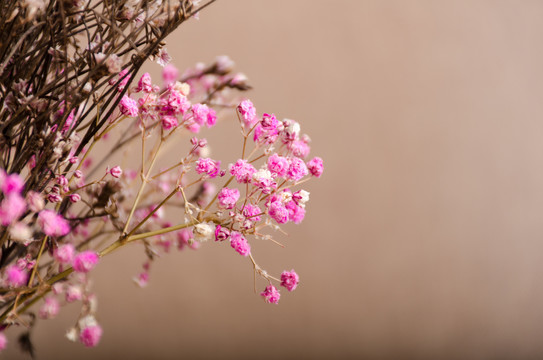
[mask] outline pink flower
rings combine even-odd
[[[227,239],[230,235],[230,233],[228,229],[219,225],[217,225],[215,231],[215,241],[223,241]]]
[[[75,256],[72,264],[74,271],[81,273],[86,273],[92,270],[98,262],[99,258],[98,254],[92,251],[84,251]]]
[[[45,234],[54,237],[66,235],[70,231],[70,227],[68,223],[62,216],[51,210],[44,210],[39,213],[38,218],[38,222],[42,228]]]
[[[0,204],[0,220],[2,225],[7,226],[13,223],[25,212],[26,208],[26,203],[25,201],[18,192],[13,192],[8,194]]]
[[[200,243],[196,241],[193,241],[194,236],[191,230],[187,229],[183,229],[178,232],[177,231],[178,250],[182,250],[187,246],[194,250],[198,249],[200,245]]]
[[[177,68],[173,65],[169,64],[164,67],[162,72],[162,76],[165,84],[168,85],[176,81],[176,80],[179,76],[179,72]]]
[[[165,115],[163,116],[162,117],[162,125],[163,129],[167,131],[178,126],[178,121],[177,117],[170,115]]]
[[[75,193],[70,195],[69,194],[69,198],[70,202],[75,203],[79,202],[81,200],[81,196],[79,194]]]
[[[122,174],[122,170],[120,166],[115,166],[108,172],[115,178],[120,178],[120,177]]]
[[[230,174],[236,177],[236,180],[240,183],[250,183],[252,179],[253,175],[256,171],[253,165],[242,159],[238,159],[235,164],[231,165],[230,170]]]
[[[287,176],[290,180],[297,181],[298,181],[308,174],[308,169],[305,163],[300,159],[295,157],[290,159],[290,163],[289,168],[287,172]]]
[[[254,141],[257,142],[267,144],[272,144],[278,139],[279,132],[282,128],[282,124],[277,120],[274,114],[267,114],[265,113],[260,123],[256,127],[254,131]]]
[[[284,177],[287,173],[289,167],[289,163],[287,159],[287,158],[281,156],[276,153],[275,153],[268,158],[267,166],[269,171],[277,176]]]
[[[286,207],[289,213],[289,220],[295,222],[293,223],[298,224],[302,222],[305,216],[305,209],[302,207],[298,206],[296,202],[292,200],[287,203],[285,207]]]
[[[76,285],[71,285],[67,287],[66,292],[66,301],[69,303],[83,299],[82,298],[82,290],[80,286]]]
[[[167,99],[167,105],[164,109],[167,113],[172,112],[176,115],[183,114],[190,108],[190,103],[187,98],[178,91],[172,89]]]
[[[102,328],[98,325],[97,324],[95,325],[87,326],[81,331],[79,339],[86,347],[92,347],[96,346],[99,342],[103,332]]]
[[[0,352],[4,350],[7,346],[7,339],[3,331],[1,332],[0,333]]]
[[[68,264],[72,262],[75,253],[75,249],[73,245],[71,244],[64,244],[55,249],[53,253],[54,259],[61,264]]]
[[[230,189],[226,187],[222,189],[221,190],[218,195],[219,206],[224,209],[230,209],[234,208],[235,204],[239,200],[240,194],[239,190],[234,188],[235,189]]]
[[[20,175],[15,173],[13,174],[7,175],[4,180],[1,187],[5,195],[15,193],[20,194],[23,189],[24,185],[24,182]]]
[[[297,273],[293,270],[289,271],[283,271],[281,275],[281,283],[280,285],[284,287],[289,291],[291,291],[295,290],[299,282],[299,277]]]
[[[268,212],[269,216],[273,218],[277,223],[282,224],[288,222],[289,218],[289,212],[287,208],[283,206],[283,204],[279,201],[275,201],[269,204]]]
[[[193,104],[191,109],[192,111],[194,121],[200,125],[204,125],[207,121],[207,118],[209,110],[208,106],[204,104],[196,103],[197,104]]]
[[[112,79],[109,83],[111,85],[115,85],[116,82],[119,81],[118,87],[117,88],[119,92],[123,91],[131,77],[128,73],[129,69],[125,67],[125,69],[120,71],[118,75],[118,79],[116,80]]]
[[[307,167],[312,175],[318,178],[322,175],[323,171],[323,160],[319,157],[315,157],[307,163]]]
[[[42,196],[38,193],[33,191],[29,191],[26,196],[26,200],[28,204],[29,209],[34,212],[38,212],[42,210],[44,208],[45,204]]]
[[[300,158],[304,158],[308,156],[310,149],[309,145],[305,142],[300,140],[298,140],[288,143],[287,148],[291,151],[293,155]]]
[[[25,285],[27,281],[28,277],[28,273],[24,270],[20,269],[18,266],[14,265],[10,265],[6,268],[5,272],[6,276],[6,282],[8,286],[13,287],[19,287]]]
[[[39,317],[43,319],[50,319],[55,317],[59,312],[60,307],[59,303],[57,299],[53,297],[47,297],[45,298],[45,302],[43,305],[39,310]]]
[[[248,242],[244,236],[241,233],[234,231],[231,232],[231,237],[230,241],[231,247],[235,249],[240,255],[244,256],[248,256],[250,252],[250,246]]]
[[[213,178],[217,176],[219,174],[220,170],[220,163],[219,161],[215,161],[209,158],[199,158],[196,164],[196,172],[199,174],[206,173],[209,177]]]
[[[242,117],[245,127],[250,129],[257,123],[258,119],[256,115],[256,110],[253,104],[250,100],[243,100],[238,106],[237,108]]]
[[[108,69],[108,71],[112,74],[118,73],[121,71],[122,65],[122,60],[116,54],[112,54],[107,58],[106,63],[106,65]]]
[[[248,204],[246,204],[242,212],[245,217],[249,220],[255,222],[261,221],[261,217],[257,215],[262,214],[262,210],[256,205]]]
[[[153,91],[153,87],[151,77],[149,73],[144,73],[138,82],[138,84],[136,88],[136,92],[144,91],[146,93],[150,93]]]
[[[262,293],[260,295],[265,298],[264,299],[267,303],[271,303],[278,304],[280,298],[280,294],[278,290],[272,285],[268,285]]]
[[[120,110],[122,114],[131,117],[135,117],[139,114],[138,104],[135,100],[126,95],[124,95],[119,104]]]

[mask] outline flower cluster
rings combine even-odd
[[[103,331],[97,319],[97,300],[90,279],[101,258],[129,244],[142,245],[143,266],[134,278],[134,283],[143,288],[150,282],[153,262],[173,249],[197,249],[208,245],[223,246],[232,255],[247,262],[264,283],[261,295],[265,302],[277,304],[281,296],[278,286],[290,292],[296,289],[300,280],[294,269],[273,277],[257,263],[254,242],[269,241],[281,245],[271,234],[286,223],[300,224],[305,218],[310,193],[301,187],[308,179],[322,177],[324,163],[320,157],[310,157],[310,140],[295,120],[278,118],[274,113],[258,113],[251,100],[234,97],[231,92],[251,89],[244,74],[233,72],[233,61],[222,55],[209,66],[199,64],[181,73],[172,63],[160,39],[154,37],[158,28],[167,33],[196,12],[194,1],[183,0],[170,7],[157,0],[136,6],[129,2],[114,9],[103,2],[104,18],[118,21],[114,30],[109,22],[89,36],[85,45],[56,38],[38,48],[21,41],[28,56],[3,59],[4,54],[16,54],[0,34],[0,61],[8,67],[0,69],[0,119],[5,127],[0,144],[0,252],[0,351],[6,347],[5,330],[17,325],[28,325],[27,317],[32,305],[36,304],[38,319],[53,319],[66,304],[80,303],[80,317],[66,333],[68,339],[92,348],[100,342]],[[204,135],[223,121],[223,113],[239,118],[241,157],[229,159],[216,158]],[[45,31],[39,20],[58,15],[54,0],[49,7],[15,5],[17,11],[0,21],[0,31],[13,21],[28,30]],[[64,1],[73,33],[84,28],[89,15],[85,1]],[[161,81],[155,82],[148,73],[136,76],[143,61],[140,57],[155,59],[163,68]],[[132,32],[134,40],[121,41],[108,30]],[[135,54],[128,43],[138,44],[142,48]],[[33,66],[42,78],[26,69]],[[172,162],[158,169],[157,163]],[[12,11],[0,3],[0,10]]]

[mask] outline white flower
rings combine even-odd
[[[195,225],[193,231],[195,240],[200,242],[204,242],[210,240],[214,234],[214,228],[207,223],[202,223]]]

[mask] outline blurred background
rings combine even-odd
[[[543,357],[543,166],[543,1],[460,0],[454,1],[412,0],[299,0],[295,1],[219,0],[169,38],[167,48],[181,70],[199,61],[211,63],[217,55],[229,55],[255,88],[248,94],[259,111],[295,119],[312,139],[312,153],[325,159],[325,175],[303,187],[311,193],[306,219],[300,226],[286,226],[289,236],[278,236],[285,249],[266,243],[254,245],[257,261],[272,274],[295,268],[302,282],[294,293],[283,292],[279,306],[266,304],[253,291],[252,264],[224,246],[207,242],[199,251],[173,252],[154,264],[149,287],[140,290],[131,281],[145,259],[139,246],[106,257],[94,273],[103,337],[99,347],[90,350],[64,340],[64,333],[75,322],[76,306],[54,320],[40,321],[33,334],[39,359],[201,359],[218,358],[257,359],[402,358],[433,359],[534,359]],[[216,149],[238,153],[235,123],[223,122],[208,140]],[[158,79],[160,67],[150,63],[146,69]],[[24,358],[11,345],[6,358]],[[227,163],[236,160],[217,156]],[[266,285],[258,281],[258,291]]]

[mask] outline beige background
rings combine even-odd
[[[255,247],[255,257],[272,273],[295,267],[303,282],[293,294],[284,293],[279,306],[265,305],[253,291],[251,264],[223,246],[209,243],[197,252],[172,253],[153,267],[151,286],[141,291],[130,282],[144,260],[138,247],[107,258],[95,273],[104,336],[99,348],[88,350],[64,340],[63,334],[73,321],[73,313],[67,312],[57,319],[40,323],[34,334],[38,354],[42,359],[307,358],[395,358],[522,359],[543,357],[543,188],[543,102],[543,1],[446,1],[367,0],[306,1],[220,0],[170,38],[168,47],[180,69],[225,53],[235,60],[237,68],[247,74],[255,88],[250,95],[259,110],[298,120],[313,140],[312,153],[325,158],[326,172],[322,179],[306,185],[311,194],[307,217],[301,226],[287,226],[286,250],[264,244]],[[223,122],[224,139],[235,133]],[[216,147],[228,149],[232,142],[226,139]],[[7,356],[15,358],[13,340]],[[157,75],[158,65],[148,67]]]

